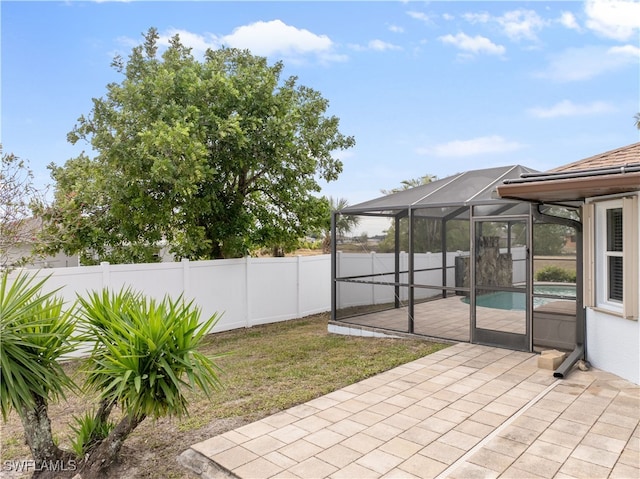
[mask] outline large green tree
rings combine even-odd
[[[176,35],[162,54],[158,53],[158,32],[152,28],[144,36],[144,44],[134,48],[126,62],[117,56],[112,65],[124,76],[122,82],[108,84],[106,96],[94,100],[90,116],[83,116],[68,137],[72,144],[85,139],[97,154],[93,159],[83,155],[69,161],[62,167],[50,165],[56,188],[54,205],[44,213],[49,221],[49,238],[59,238],[50,249],[82,254],[84,261],[149,261],[163,240],[178,258],[202,259],[241,256],[258,247],[291,248],[307,231],[321,228],[329,213],[328,200],[318,197],[320,179],[332,182],[342,170],[342,163],[333,156],[336,151],[353,147],[354,139],[339,132],[339,119],[327,115],[328,101],[315,90],[298,84],[295,76],[281,81],[283,63],[268,64],[265,58],[252,55],[249,51],[225,48],[207,51],[202,61],[196,59]]]

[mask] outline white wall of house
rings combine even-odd
[[[32,258],[30,262],[23,267],[27,269],[56,268],[74,267],[79,265],[77,256],[69,256],[62,252],[60,252],[55,255],[51,255],[43,257],[38,257]],[[18,245],[13,245],[7,255],[6,262],[7,265],[12,265],[26,257],[29,257],[32,253],[33,245],[27,243],[23,243]]]
[[[611,372],[636,384],[640,384],[640,322],[637,318],[633,319],[624,319],[621,315],[609,314],[601,309],[587,307],[586,312],[586,341],[587,359],[594,367]],[[636,291],[634,297],[628,300],[636,302],[636,311],[640,311],[640,291]],[[637,249],[634,261],[640,262],[640,240],[636,245]],[[640,284],[640,263],[636,269],[638,276],[635,285]],[[638,225],[640,225],[640,210],[636,219]],[[598,282],[598,276],[594,280]]]
[[[611,315],[592,309],[587,309],[586,320],[586,338],[587,360],[596,368],[611,372],[636,384],[640,384],[640,331],[639,322]]]

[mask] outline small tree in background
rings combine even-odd
[[[359,217],[352,215],[341,215],[336,215],[336,223],[335,227],[337,239],[344,236],[358,226],[360,219]],[[329,253],[331,249],[331,220],[329,215],[328,224],[325,225],[323,244],[323,253]],[[331,213],[341,210],[349,206],[347,199],[343,198],[334,199],[333,197],[329,197],[329,202]]]
[[[387,195],[407,190],[412,188],[430,183],[437,180],[437,176],[428,174],[421,177],[402,181],[401,186],[388,190],[382,189],[381,192],[382,194]]]
[[[0,143],[1,166],[0,174],[0,269],[6,269],[26,263],[34,256],[31,248],[40,229],[40,222],[31,218],[31,205],[38,200],[42,204],[43,192],[33,185],[34,176],[26,161],[19,158],[12,153],[4,154]]]

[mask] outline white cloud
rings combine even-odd
[[[505,13],[502,17],[498,17],[496,20],[503,29],[504,33],[512,40],[519,40],[523,39],[532,40],[537,40],[537,32],[541,30],[547,23],[534,11],[530,10],[517,10]]]
[[[353,50],[358,51],[365,51],[369,50],[378,51],[401,50],[401,47],[381,40],[376,39],[368,42],[367,45],[351,44],[347,45]]]
[[[550,107],[535,107],[528,110],[528,113],[533,116],[539,118],[550,118],[574,116],[580,116],[600,114],[615,111],[615,109],[611,104],[601,101],[597,101],[586,104],[576,104],[568,100],[563,100]]]
[[[368,43],[368,47],[372,50],[380,51],[395,50],[399,50],[402,48],[400,47],[392,44],[381,40],[375,39],[377,40],[372,40]]]
[[[640,59],[640,47],[632,45],[626,45],[620,46],[612,47],[608,49],[608,54],[613,55],[620,55],[629,58],[630,62],[635,56],[636,59]]]
[[[445,12],[442,16],[443,19],[447,21],[451,21],[455,19],[454,15],[446,13]]]
[[[485,12],[477,13],[467,13],[463,15],[464,19],[473,24],[481,23],[483,24],[494,23],[498,25],[503,33],[512,40],[518,41],[523,39],[537,41],[537,32],[546,26],[547,22],[543,19],[533,10],[524,10],[520,9],[507,12],[501,16],[493,16]]]
[[[219,38],[221,43],[231,47],[251,50],[253,54],[265,56],[277,54],[277,55],[318,54],[329,53],[334,45],[327,35],[317,35],[305,29],[300,29],[286,24],[280,20],[273,20],[267,22],[261,21],[235,28],[232,33]]]
[[[473,24],[480,23],[488,23],[492,18],[486,11],[481,13],[466,13],[462,15],[464,19]]]
[[[416,150],[418,154],[432,155],[440,157],[462,157],[478,155],[490,153],[503,153],[515,151],[526,147],[522,144],[514,141],[509,141],[498,135],[480,137],[468,140],[456,140],[431,147],[420,148]]]
[[[579,31],[581,30],[580,26],[579,26],[575,17],[571,12],[563,12],[558,20],[560,24],[569,29]]]
[[[396,33],[404,33],[404,28],[400,26],[392,24],[388,26],[389,31]]]
[[[479,36],[471,37],[463,33],[459,33],[455,35],[450,34],[437,38],[442,42],[446,44],[450,44],[466,52],[477,53],[483,53],[493,55],[502,55],[506,52],[505,47],[495,44],[485,37]]]
[[[548,68],[544,71],[538,73],[537,77],[549,79],[560,82],[583,81],[611,71],[616,71],[631,65],[637,65],[640,57],[640,48],[632,45],[621,46],[608,48],[599,46],[589,46],[581,48],[570,48],[552,56]]]
[[[585,7],[585,12],[588,18],[586,22],[587,27],[603,36],[617,40],[626,41],[633,39],[637,39],[640,32],[640,2],[631,0],[610,0],[606,1],[600,0],[587,0]]]
[[[422,12],[412,11],[408,11],[407,13],[411,18],[422,21],[426,23],[431,23],[431,21],[430,17],[426,14]]]
[[[343,61],[346,57],[334,53],[334,44],[328,36],[315,34],[305,29],[301,29],[286,24],[280,20],[260,21],[235,28],[230,34],[219,36],[211,34],[199,34],[183,30],[173,29],[160,36],[159,44],[167,46],[171,37],[178,34],[183,45],[192,48],[194,55],[201,56],[208,48],[216,49],[222,46],[243,49],[249,49],[254,55],[265,56],[279,56],[291,59],[299,59],[303,57],[314,56],[323,61]]]
[[[186,30],[176,29],[168,29],[165,33],[160,35],[158,42],[159,45],[167,47],[169,46],[169,40],[176,35],[178,35],[183,45],[192,49],[192,53],[196,56],[201,56],[205,53],[207,49],[218,49],[220,46],[216,36],[209,34],[201,35]]]

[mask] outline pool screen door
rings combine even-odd
[[[530,221],[529,217],[514,216],[510,217],[492,217],[473,220],[474,254],[471,299],[472,342],[518,350],[529,351],[531,334],[529,280],[529,240]]]

